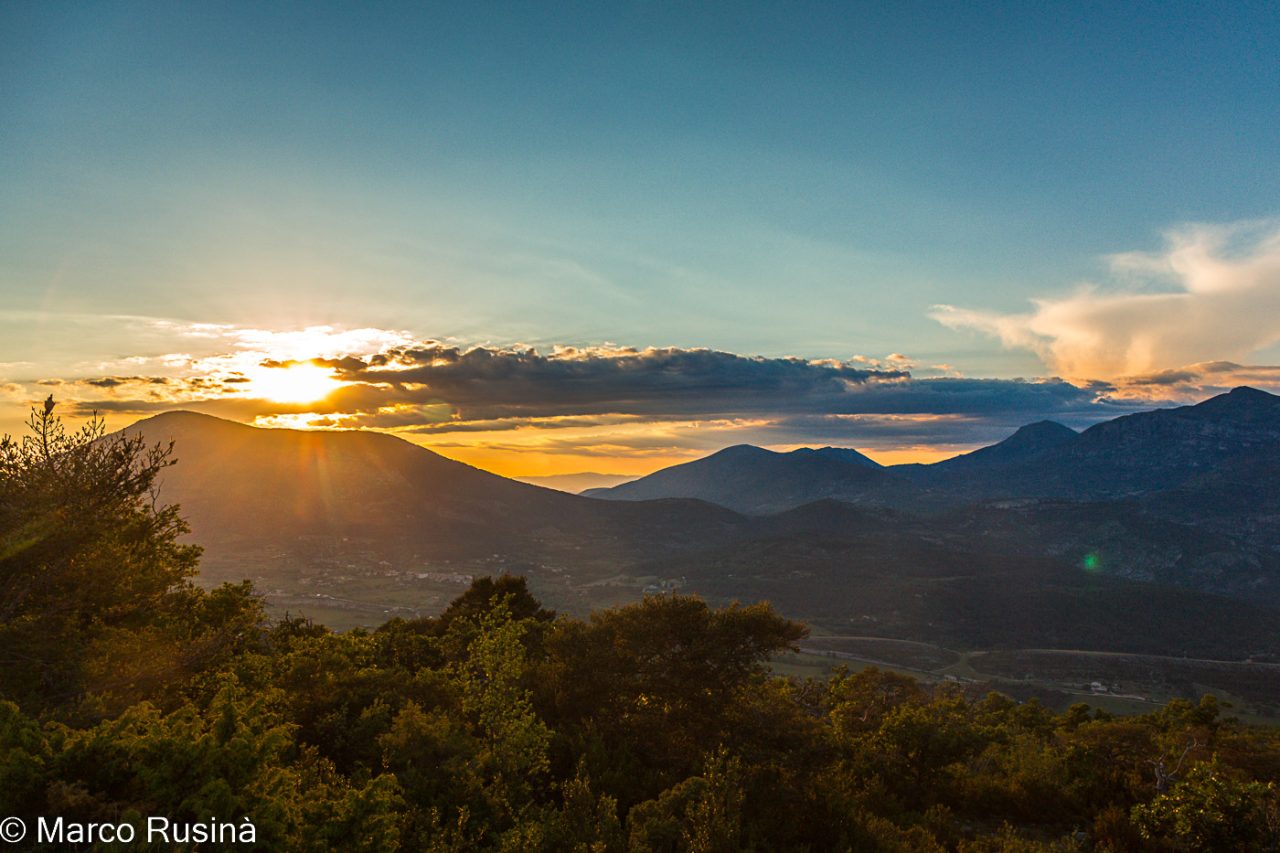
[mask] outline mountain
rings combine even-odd
[[[137,423],[124,430],[153,442],[173,442],[176,464],[165,471],[160,484],[162,502],[179,504],[192,529],[190,538],[206,548],[205,566],[233,573],[238,566],[256,567],[256,577],[264,577],[285,566],[304,573],[317,566],[420,565],[450,561],[493,570],[573,559],[581,572],[609,571],[690,543],[718,543],[737,535],[745,520],[728,510],[695,501],[661,501],[642,504],[609,504],[510,480],[449,459],[398,438],[381,433],[261,429],[190,412],[170,412]]]
[[[324,534],[365,537],[408,536],[425,544],[466,550],[474,537],[492,528],[499,517],[507,522],[497,536],[572,509],[568,496],[511,481],[448,459],[386,434],[259,429],[192,412],[172,412],[130,426],[125,432],[142,434],[149,441],[174,441],[177,464],[166,472],[161,482],[162,498],[182,505],[197,537],[215,526],[220,536],[249,540]],[[449,528],[450,538],[439,535]]]
[[[780,453],[749,445],[736,445],[695,461],[670,467],[634,481],[608,489],[595,489],[582,493],[588,497],[625,501],[642,501],[672,497],[693,498],[710,502],[744,513],[762,513],[830,497],[848,497],[870,488],[884,475],[882,466],[852,449],[827,447],[819,449],[802,448],[788,453]]]
[[[658,472],[621,489],[591,494],[617,498],[695,496],[759,516],[756,529],[819,538],[875,524],[892,527],[912,526],[915,535],[951,543],[951,547],[978,554],[1006,554],[1017,558],[1062,560],[1076,566],[1088,557],[1103,574],[1280,606],[1280,457],[1280,397],[1250,388],[1239,388],[1196,405],[1131,414],[1076,432],[1048,420],[1025,426],[1000,443],[933,465],[899,465],[869,473],[828,467],[815,472],[798,466],[778,473],[778,455],[755,448],[733,448],[726,465],[724,454]],[[857,506],[842,511],[822,502],[834,498]]]
[[[1044,498],[1093,501],[1123,499],[1203,484],[1208,487],[1213,472],[1232,468],[1265,472],[1266,479],[1280,474],[1280,397],[1250,388],[1239,388],[1196,405],[1131,414],[1095,425],[1078,434],[1063,425],[1047,421],[1025,426],[998,444],[934,464],[871,468],[854,460],[841,466],[831,449],[809,452],[806,465],[799,453],[779,454],[748,446],[734,447],[697,461],[662,470],[623,486],[586,493],[591,497],[629,500],[694,497],[748,513],[776,512],[826,498],[909,509],[936,509],[975,501]]]
[[[1078,436],[1077,432],[1061,424],[1046,420],[1021,427],[1013,435],[996,444],[936,463],[929,467],[933,470],[962,471],[992,466],[1009,465],[1029,461],[1046,452],[1074,442]]]
[[[929,517],[929,535],[981,553],[1001,553],[1032,558],[1051,557],[1094,573],[1146,583],[1174,586],[1236,598],[1240,601],[1280,608],[1280,550],[1240,534],[1250,517],[1247,512],[1237,513],[1232,524],[1211,527],[1193,514],[1185,519],[1153,512],[1144,501],[1120,500],[1086,502],[1046,500],[975,504]]]
[[[980,472],[970,469],[963,484],[937,479],[933,485],[949,487],[963,495],[982,498],[1029,496],[1097,500],[1133,496],[1179,487],[1206,473],[1250,457],[1275,470],[1280,449],[1280,397],[1250,388],[1239,388],[1196,405],[1131,414],[1091,426],[1074,439],[1007,467],[988,466]],[[945,477],[951,473],[944,466],[928,466]]]

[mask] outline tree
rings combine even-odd
[[[526,655],[522,641],[530,620],[514,618],[505,599],[474,618],[473,630],[462,632],[469,636],[466,659],[450,663],[448,671],[459,695],[459,710],[481,744],[475,764],[489,780],[487,796],[498,814],[513,820],[530,800],[534,781],[547,772],[550,732],[534,711],[529,693],[521,684],[526,668]],[[456,622],[452,630],[462,631]]]
[[[566,739],[562,747],[588,752],[591,777],[606,786],[624,809],[658,794],[701,766],[708,751],[733,742],[747,729],[737,712],[757,710],[748,695],[757,693],[768,656],[786,649],[806,635],[806,628],[777,615],[767,603],[711,610],[703,600],[689,596],[653,596],[635,604],[593,613],[589,623],[559,619],[547,639],[547,659],[539,670],[535,694],[545,718]]]
[[[1239,780],[1216,760],[1195,765],[1169,792],[1160,794],[1149,804],[1134,806],[1133,818],[1144,836],[1151,839],[1168,839],[1183,849],[1193,851],[1214,851],[1227,850],[1250,851],[1275,850],[1280,842],[1280,793],[1274,783]]]
[[[171,445],[147,446],[142,436],[106,435],[105,423],[96,416],[75,432],[65,430],[51,397],[30,413],[29,434],[18,441],[7,435],[0,439],[0,693],[35,712],[72,704],[87,691],[112,692],[137,676],[104,664],[114,641],[157,629],[174,607],[190,607],[199,548],[178,542],[188,528],[175,507],[158,505],[157,476],[173,462]],[[150,661],[158,668],[179,665],[160,646],[150,647]],[[90,684],[95,670],[105,680]]]

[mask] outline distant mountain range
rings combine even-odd
[[[931,465],[904,465],[874,469],[831,462],[815,474],[808,469],[819,455],[770,454],[757,448],[734,448],[685,465],[671,467],[618,488],[588,492],[593,497],[618,500],[694,497],[747,513],[768,514],[790,511],[816,500],[835,499],[866,508],[891,509],[928,520],[922,535],[951,539],[965,548],[1079,560],[1090,553],[1107,574],[1210,591],[1280,606],[1280,397],[1244,386],[1196,405],[1137,413],[1101,423],[1079,433],[1048,420],[1023,427],[1000,443]]]
[[[636,479],[637,475],[628,475],[587,472],[565,474],[515,477],[518,481],[575,494],[594,488],[610,488]]]
[[[927,509],[972,502],[1028,498],[1099,500],[1139,497],[1172,490],[1196,491],[1219,488],[1213,475],[1226,474],[1256,484],[1276,482],[1280,468],[1280,397],[1250,388],[1239,388],[1197,405],[1138,413],[1101,423],[1079,433],[1049,420],[1026,426],[998,444],[934,464],[881,467],[852,450],[827,449],[779,454],[748,446],[730,448],[697,461],[664,469],[619,487],[587,491],[590,497],[614,500],[646,500],[682,497],[704,500],[746,513],[775,513],[825,498],[910,509]]]
[[[211,580],[251,577],[281,608],[344,607],[389,614],[435,608],[458,578],[505,571],[520,572],[551,605],[574,611],[636,598],[645,590],[685,589],[719,600],[770,598],[789,614],[839,630],[976,647],[1058,647],[1213,655],[1280,654],[1280,487],[1280,398],[1252,389],[1239,389],[1195,406],[1141,413],[1076,431],[1048,421],[1026,426],[996,445],[936,464],[883,467],[851,449],[827,448],[780,453],[741,445],[619,486],[584,497],[500,478],[382,433],[261,430],[189,412],[166,413],[129,427],[153,441],[174,441],[179,464],[165,471],[161,499],[180,504],[206,554],[203,570]]]

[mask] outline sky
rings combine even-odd
[[[500,474],[642,473],[732,444],[857,447],[882,462],[930,461],[1000,439],[1021,424],[1049,417],[1077,428],[1139,408],[1194,402],[1242,383],[1280,391],[1280,14],[1271,3],[669,3],[431,4],[49,2],[0,4],[0,432],[19,432],[28,406],[52,392],[70,419],[99,410],[113,427],[172,408],[194,409],[265,426],[382,429]]]

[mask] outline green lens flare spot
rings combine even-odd
[[[1100,566],[1100,560],[1099,555],[1095,552],[1090,552],[1083,557],[1082,566],[1085,571],[1097,571]]]

